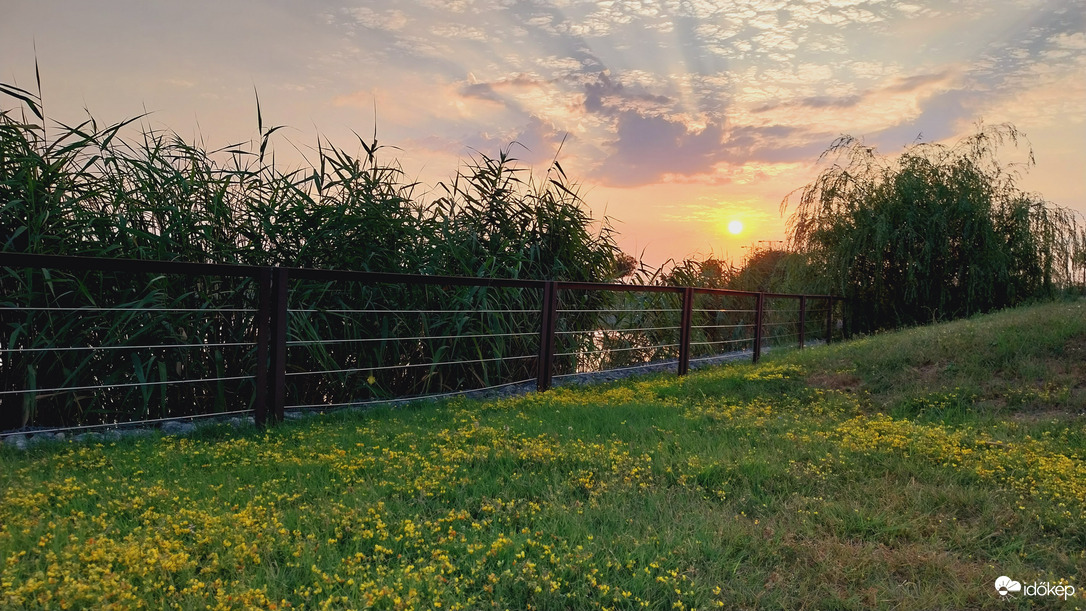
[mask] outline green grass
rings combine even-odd
[[[155,437],[108,444],[39,446],[25,453],[0,452],[0,608],[68,608],[707,609],[874,609],[1079,608],[1086,565],[1086,419],[1084,415],[1086,303],[1046,305],[811,349],[769,355],[761,366],[735,365],[693,373],[687,377],[661,376],[486,402],[464,401],[329,415],[260,432],[211,427],[190,438]],[[1020,596],[1001,602],[992,584],[1002,574],[1024,583],[1066,581],[1080,590],[1073,600]]]

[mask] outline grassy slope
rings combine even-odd
[[[999,601],[992,584],[1002,574],[1023,582],[1077,580],[1086,574],[1086,304],[1047,305],[797,352],[775,354],[760,366],[738,365],[695,373],[683,379],[664,376],[587,389],[563,389],[516,399],[337,414],[260,433],[209,429],[196,438],[157,438],[115,444],[41,447],[24,454],[0,452],[0,608],[104,607],[339,608],[756,608],[825,609],[1078,608],[1083,598]]]

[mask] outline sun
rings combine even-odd
[[[743,223],[738,220],[733,220],[728,223],[728,230],[731,234],[736,235],[742,232],[743,228]]]

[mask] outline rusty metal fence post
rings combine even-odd
[[[546,281],[543,287],[541,305],[541,317],[537,379],[537,391],[544,391],[549,389],[552,381],[554,352],[555,350],[557,314],[557,283],[553,281]]]
[[[803,350],[805,342],[806,310],[806,295],[799,295],[799,319],[798,338],[799,348]]]
[[[269,346],[271,339],[271,322],[273,307],[272,301],[273,289],[273,268],[263,268],[254,276],[258,286],[258,304],[256,318],[256,341],[257,345],[256,384],[254,398],[254,422],[257,427],[264,428],[267,422],[269,387]]]
[[[831,343],[832,339],[833,306],[834,300],[832,296],[827,297],[826,331],[825,342],[827,344]]]
[[[755,324],[754,335],[753,358],[753,362],[756,363],[760,360],[763,337],[763,315],[764,309],[765,293],[759,291],[756,301]]]
[[[692,327],[692,316],[694,297],[695,293],[693,287],[687,287],[683,289],[680,329],[678,371],[678,375],[682,376],[687,374],[689,369],[691,337]]]
[[[284,419],[286,358],[288,323],[287,319],[288,289],[288,268],[277,267],[272,270],[271,291],[271,311],[270,326],[272,335],[269,343],[270,353],[270,395],[269,416],[273,422],[280,422]]]

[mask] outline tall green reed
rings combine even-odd
[[[356,154],[319,138],[311,166],[285,172],[276,165],[274,143],[281,126],[266,126],[257,102],[257,140],[214,149],[144,125],[142,116],[101,127],[92,117],[77,125],[49,124],[36,94],[5,84],[0,92],[19,101],[20,109],[0,111],[0,243],[5,251],[102,257],[514,278],[607,281],[621,273],[620,253],[609,225],[592,221],[577,188],[557,161],[539,181],[506,150],[493,157],[479,154],[440,187],[441,197],[425,200],[377,140],[358,137]],[[254,283],[220,278],[4,269],[0,281],[4,304],[0,388],[8,390],[120,385],[121,390],[0,395],[0,428],[36,425],[78,424],[251,408],[251,380],[148,386],[149,382],[246,376],[253,371],[256,291]],[[292,281],[287,372],[359,370],[322,376],[291,375],[288,396],[299,405],[427,393],[532,377],[527,359],[501,360],[535,352],[539,340],[523,330],[536,322],[503,310],[539,310],[539,297],[531,291],[456,287],[430,288]],[[189,348],[49,351],[50,347],[153,345],[201,345]],[[70,312],[87,307],[112,308],[107,312]],[[457,336],[442,340],[400,339],[424,336]],[[407,310],[434,310],[425,314],[401,313]]]

